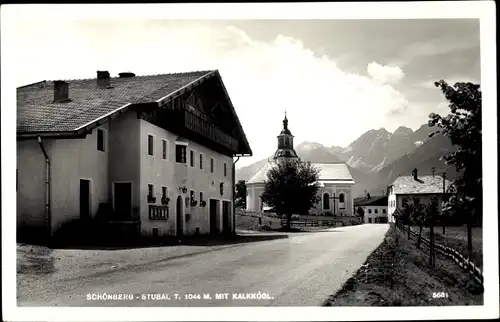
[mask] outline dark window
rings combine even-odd
[[[368,223],[372,223],[372,219],[370,218],[368,218]]]
[[[196,191],[192,190],[190,192],[190,199],[191,201],[195,199],[195,192]]]
[[[182,145],[176,145],[176,162],[179,163],[186,163],[186,146]]]
[[[154,191],[153,190],[153,186],[152,184],[148,184],[148,194],[149,196],[153,196]]]
[[[210,161],[210,169],[211,173],[214,173],[214,158],[211,158]]]
[[[204,198],[203,194],[204,193],[200,191],[200,202],[203,201],[203,196]]]
[[[325,193],[323,196],[323,209],[330,209],[330,197],[328,193]]]
[[[153,156],[154,154],[154,139],[152,135],[148,135],[148,155]]]
[[[224,172],[224,177],[228,176],[227,175],[227,163],[224,162],[224,170],[223,168]]]
[[[167,159],[167,142],[166,140],[162,140],[162,157],[163,159]]]
[[[167,187],[162,186],[162,198],[166,198],[167,196]]]
[[[190,150],[190,166],[193,167],[195,166],[195,159],[194,161],[195,155],[193,150]]]
[[[372,210],[370,209],[368,209],[368,213],[371,214],[372,212]]]
[[[378,214],[378,209],[375,209],[374,212],[376,214]]]
[[[102,129],[98,129],[97,132],[97,147],[98,151],[102,151],[103,152],[105,151],[104,140],[104,131]]]
[[[201,170],[203,170],[203,154],[200,153],[199,158],[199,165]]]
[[[384,209],[382,210],[383,214],[386,214],[386,209]]]
[[[340,194],[339,197],[339,203],[344,203],[345,201],[345,199],[344,194]]]

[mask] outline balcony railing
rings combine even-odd
[[[152,220],[168,220],[169,214],[169,210],[168,206],[164,206],[150,205],[149,208],[149,219]]]
[[[219,144],[233,151],[238,151],[238,141],[234,138],[217,127],[204,120],[198,116],[192,113],[187,110],[184,110],[184,124],[186,128],[209,139],[210,140]]]

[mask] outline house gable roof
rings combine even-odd
[[[439,176],[426,175],[428,176],[418,176],[416,181],[413,176],[401,176],[396,179],[392,184],[393,190],[395,194],[443,194],[443,178]],[[451,183],[449,180],[445,180],[445,192],[451,187]]]
[[[354,206],[388,206],[388,197],[386,196],[372,196],[369,198],[365,197],[357,198],[354,199]]]
[[[70,102],[54,103],[54,81],[44,81],[17,88],[17,135],[21,138],[41,135],[50,136],[61,133],[73,134],[77,135],[85,132],[134,106],[150,103],[160,106],[211,77],[217,77],[221,83],[232,114],[236,121],[242,147],[243,154],[252,154],[249,144],[223,83],[218,71],[201,71],[182,73],[130,77],[110,79],[111,88],[99,88],[95,79],[68,80]]]

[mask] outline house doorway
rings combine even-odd
[[[231,233],[230,218],[231,213],[230,208],[231,203],[227,201],[223,201],[222,204],[223,208],[222,212],[223,228],[223,233]]]
[[[176,206],[176,233],[178,237],[184,236],[183,235],[183,217],[182,213],[183,213],[182,207],[183,203],[183,200],[181,196],[179,196],[177,197]]]
[[[209,207],[210,221],[210,234],[213,235],[218,233],[217,225],[218,205],[218,200],[216,200],[210,199],[209,203],[210,203]]]
[[[115,214],[119,219],[127,219],[131,218],[132,214],[132,183],[128,182],[118,183],[113,183],[114,187],[114,200],[113,198]]]
[[[80,220],[85,221],[86,221],[90,220],[91,216],[91,181],[89,180],[84,179],[80,179],[80,195],[79,199],[80,207]]]

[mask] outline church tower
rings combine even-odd
[[[298,156],[293,147],[293,140],[294,136],[293,136],[288,128],[288,120],[286,116],[286,110],[285,113],[285,117],[283,121],[283,129],[278,137],[278,148],[273,157],[274,161],[278,161],[285,158],[294,159],[298,159]]]

